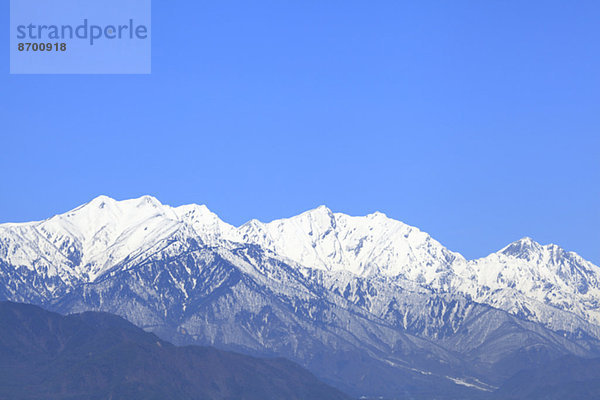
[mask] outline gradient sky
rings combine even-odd
[[[153,1],[153,73],[148,76],[9,75],[8,33],[0,44],[3,61],[0,82],[0,223],[41,219],[66,211],[102,193],[121,200],[150,193],[166,204],[203,203],[235,226],[255,217],[264,221],[290,216],[324,203],[335,211],[358,215],[378,210],[428,232],[445,245],[469,258],[484,256],[521,237],[530,236],[541,243],[556,243],[600,265],[600,2],[596,1],[301,1]],[[2,26],[8,26],[8,2],[4,2],[0,16]]]

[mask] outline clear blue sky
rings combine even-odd
[[[0,223],[41,219],[68,210],[102,193],[120,199],[150,194],[167,204],[204,203],[226,221],[238,225],[254,217],[266,221],[325,204],[334,210],[359,215],[377,210],[429,232],[446,246],[471,258],[483,256],[523,236],[561,245],[600,265],[600,2],[596,1],[255,1],[153,1],[153,73],[149,76],[9,76],[8,33],[1,43],[0,108]],[[8,25],[8,2],[4,2],[0,15],[2,27]]]

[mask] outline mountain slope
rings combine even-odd
[[[168,250],[161,251],[161,258],[113,271],[112,275],[92,284],[82,285],[49,306],[64,313],[95,309],[116,313],[145,328],[181,344],[191,343],[208,344],[253,354],[284,356],[300,363],[324,379],[359,395],[381,388],[383,394],[395,393],[409,383],[437,392],[443,387],[450,391],[455,385],[445,377],[453,371],[461,376],[468,370],[461,360],[450,352],[430,341],[394,328],[339,296],[324,292],[295,269],[271,257],[258,247],[243,247],[230,251],[195,245],[185,250],[182,244],[171,243],[178,251],[167,257]],[[429,371],[427,377],[413,369],[418,366]],[[351,377],[361,373],[360,381]]]
[[[555,245],[541,245],[528,238],[524,238],[509,245],[498,252],[481,259],[470,262],[474,272],[476,290],[472,289],[470,293],[475,299],[529,319],[543,321],[556,329],[568,330],[568,326],[560,326],[561,317],[555,318],[550,307],[576,315],[584,320],[596,324],[600,323],[600,269],[572,252],[568,252]]]
[[[520,371],[504,383],[495,395],[495,399],[510,400],[575,400],[600,398],[600,359],[584,359],[571,356],[566,356],[553,361],[537,369]]]
[[[169,207],[148,196],[119,202],[102,196],[70,212],[40,222],[0,225],[0,299],[30,302],[64,313],[100,310],[114,313],[177,344],[203,344],[255,354],[284,356],[302,364],[323,379],[355,395],[392,396],[401,393],[415,397],[466,398],[488,393],[521,368],[534,368],[565,355],[600,356],[600,328],[594,322],[598,293],[598,268],[573,253],[525,239],[483,259],[470,261],[447,249],[424,232],[378,213],[355,218],[320,207],[295,217],[265,224],[255,220],[236,228],[220,220],[204,206]]]
[[[307,371],[284,359],[260,359],[205,347],[176,347],[138,328],[118,317],[102,313],[75,314],[64,317],[33,306],[0,301],[0,398],[23,399],[208,399],[349,399],[344,394],[318,381]]]
[[[589,324],[600,324],[600,269],[577,255],[553,245],[542,246],[527,238],[514,242],[498,252],[479,260],[467,261],[459,254],[448,250],[424,232],[376,213],[363,217],[354,217],[332,212],[323,206],[288,219],[277,220],[266,224],[253,220],[237,228],[222,221],[204,206],[190,205],[172,208],[149,196],[120,202],[101,195],[83,206],[41,222],[18,224],[0,224],[0,262],[20,271],[18,276],[32,283],[13,287],[19,279],[7,268],[6,274],[14,275],[3,285],[7,298],[17,298],[24,292],[31,291],[30,296],[40,299],[59,296],[70,287],[95,280],[121,262],[134,259],[147,252],[158,243],[178,233],[206,245],[229,248],[231,243],[254,244],[305,267],[333,272],[345,271],[360,277],[385,276],[407,280],[440,291],[461,293],[474,299],[558,330],[574,333],[584,331],[600,338],[600,331]],[[51,284],[45,285],[26,277],[32,273],[45,278]]]
[[[318,208],[288,219],[278,220],[265,224],[254,220],[240,227],[244,242],[256,244],[308,267],[330,271],[347,271],[359,276],[383,275],[388,276],[398,276],[414,281],[429,282],[442,277],[454,260],[464,260],[459,254],[451,252],[425,233],[400,222],[387,218],[384,214],[376,213],[363,217],[352,217],[339,213],[334,213],[323,205]]]

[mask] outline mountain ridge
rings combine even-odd
[[[568,252],[553,244],[541,245],[526,236],[485,257],[468,261],[459,253],[449,250],[425,232],[375,212],[359,218],[333,212],[324,205],[289,218],[277,219],[268,223],[251,220],[237,227],[224,222],[204,205],[166,206],[152,196],[120,201],[102,195],[72,210],[42,221],[0,224],[0,257],[13,265],[31,267],[49,257],[46,274],[60,276],[64,281],[77,280],[93,281],[119,262],[143,252],[156,243],[182,230],[210,245],[229,243],[255,244],[306,267],[331,271],[346,270],[358,276],[381,275],[400,277],[446,291],[459,291],[481,302],[505,309],[514,313],[524,312],[519,304],[506,304],[507,297],[498,296],[494,291],[516,288],[519,294],[536,295],[533,300],[571,312],[596,324],[600,324],[600,269],[573,252]],[[544,270],[540,268],[553,262],[556,270],[545,276],[543,282],[534,281]],[[583,298],[584,308],[568,307],[576,294]],[[555,265],[560,257],[575,260],[572,265]],[[55,270],[61,262],[72,271]],[[515,264],[519,264],[520,274],[510,269]],[[26,241],[15,246],[9,247],[19,239]],[[537,257],[537,266],[532,264],[530,257]],[[578,294],[568,289],[575,284]]]
[[[35,303],[63,313],[100,310],[118,314],[141,327],[178,344],[203,344],[255,354],[284,356],[303,365],[325,381],[355,395],[388,396],[407,390],[412,397],[468,398],[492,390],[523,366],[534,367],[568,354],[584,357],[600,356],[600,329],[593,319],[598,310],[598,268],[577,255],[550,245],[542,246],[527,238],[511,243],[498,252],[477,260],[469,260],[447,249],[426,233],[377,212],[357,218],[320,207],[290,218],[265,223],[255,220],[234,228],[202,205],[171,207],[147,196],[119,202],[102,196],[71,211],[37,223],[0,225],[0,299]]]
[[[0,319],[4,322],[0,328],[0,397],[14,399],[50,399],[54,400],[79,399],[163,399],[183,400],[203,398],[215,400],[238,399],[330,399],[349,400],[350,397],[320,382],[306,370],[284,359],[260,359],[210,348],[193,346],[176,347],[152,334],[145,332],[119,317],[106,313],[90,312],[61,316],[31,305],[6,302],[0,302]]]

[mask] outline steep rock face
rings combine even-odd
[[[448,250],[425,233],[379,213],[355,218],[320,207],[295,217],[265,224],[255,220],[236,228],[224,222],[202,205],[169,207],[148,196],[119,202],[103,196],[69,212],[40,222],[0,225],[0,298],[41,304],[64,313],[99,310],[115,313],[176,343],[208,344],[255,354],[281,355],[301,363],[326,380],[355,394],[464,397],[489,391],[523,366],[535,367],[565,354],[592,356],[598,354],[600,330],[595,323],[600,278],[598,267],[553,245],[542,246],[529,239],[518,241],[483,259],[470,261]]]

